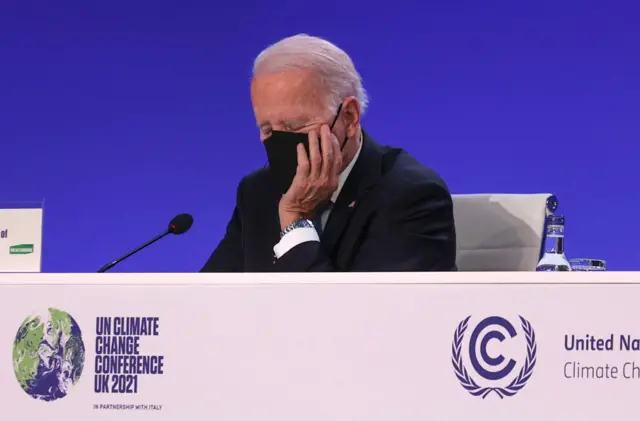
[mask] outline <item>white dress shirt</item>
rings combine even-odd
[[[276,258],[279,258],[296,246],[305,242],[315,241],[319,243],[320,239],[318,233],[315,228],[297,228],[287,233],[280,239],[279,243],[274,246],[273,250]],[[344,185],[358,158],[361,151],[363,140],[361,135],[359,146],[357,151],[354,157],[340,175],[337,189],[333,194],[331,198],[332,204],[335,204],[338,197]],[[329,210],[325,211],[321,217],[323,230],[328,220],[331,211],[331,207]]]

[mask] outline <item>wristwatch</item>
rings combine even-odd
[[[310,220],[306,219],[298,219],[287,226],[283,229],[281,230],[280,234],[280,238],[284,237],[286,234],[296,229],[301,228],[310,228],[315,229],[314,225],[313,224]]]

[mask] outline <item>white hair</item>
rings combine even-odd
[[[317,75],[328,92],[327,104],[334,113],[339,106],[348,96],[354,96],[357,100],[363,114],[368,104],[367,94],[362,84],[362,80],[351,59],[343,50],[326,40],[304,34],[299,34],[281,40],[262,51],[254,61],[253,76],[266,73],[276,73],[291,69],[307,70]]]

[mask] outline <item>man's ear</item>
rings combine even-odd
[[[341,112],[343,121],[345,122],[345,128],[347,137],[351,138],[357,135],[358,129],[360,125],[360,118],[361,112],[359,103],[355,97],[351,96],[346,99],[343,103],[342,111]]]

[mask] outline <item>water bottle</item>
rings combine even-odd
[[[564,253],[564,229],[565,217],[557,215],[550,215],[547,218],[544,254],[536,267],[536,271],[571,271],[571,266]]]

